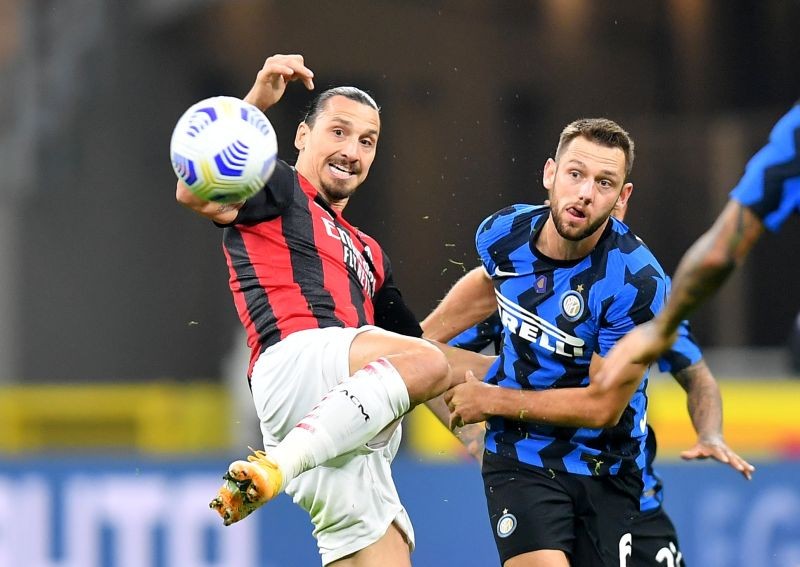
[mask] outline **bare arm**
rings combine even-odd
[[[589,372],[590,382],[587,387],[562,388],[533,391],[498,387],[479,381],[469,372],[466,381],[445,393],[445,399],[451,412],[450,427],[460,427],[465,424],[483,421],[491,416],[500,416],[514,420],[535,422],[564,427],[578,427],[607,428],[616,425],[643,377],[646,367],[639,364],[631,364],[613,380],[596,381],[592,378],[603,364],[603,358],[595,354],[592,359]]]
[[[719,387],[710,370],[703,359],[698,362],[672,375],[687,393],[687,408],[694,428],[697,434],[697,442],[693,447],[680,453],[685,460],[712,458],[729,465],[750,480],[755,468],[727,446],[722,434],[722,401]]]
[[[445,342],[450,340],[461,332],[485,319],[497,309],[493,283],[483,267],[479,267],[472,270],[465,275],[454,285],[441,302],[421,323],[425,338]]]
[[[265,111],[279,101],[283,95],[289,82],[297,80],[302,81],[309,90],[313,89],[313,72],[304,65],[303,55],[274,55],[267,58],[254,83],[244,100]],[[178,180],[176,188],[176,199],[178,203],[204,217],[221,224],[227,224],[234,221],[244,203],[221,204],[203,200],[192,193],[182,181]]]
[[[670,297],[664,309],[655,320],[662,336],[671,337],[682,320],[686,319],[693,310],[722,286],[738,265],[742,263],[764,231],[763,223],[751,210],[734,200],[730,200],[710,229],[689,248],[681,260],[673,279]]]

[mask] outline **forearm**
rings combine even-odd
[[[722,399],[718,384],[711,374],[705,362],[702,360],[697,363],[677,373],[675,377],[687,393],[687,408],[691,421],[699,440],[706,441],[722,439],[722,424],[723,418]]]
[[[421,323],[425,338],[443,342],[447,342],[464,330],[484,320],[497,309],[497,305],[494,293],[494,288],[491,280],[483,268],[479,267],[471,271],[459,280],[435,309]]]
[[[185,207],[204,217],[221,224],[227,224],[234,221],[244,202],[225,204],[204,200],[197,196],[188,189],[183,182],[179,180],[176,187],[176,201]]]
[[[656,319],[663,336],[671,335],[688,315],[720,288],[747,255],[764,230],[761,221],[747,208],[732,200],[711,228],[689,248],[681,260],[674,276],[669,299],[664,309]]]
[[[603,391],[590,385],[586,387],[551,389],[537,391],[494,388],[485,403],[487,414],[514,420],[531,422],[562,427],[609,428],[617,424],[630,398],[625,391]]]
[[[487,372],[496,359],[496,356],[489,356],[459,348],[450,346],[440,342],[431,340],[430,342],[439,348],[446,356],[451,372],[451,381],[450,388],[463,382],[467,371],[471,371],[481,382],[485,377]]]

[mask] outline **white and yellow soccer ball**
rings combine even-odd
[[[271,123],[258,108],[236,97],[218,96],[205,99],[194,104],[181,116],[172,133],[170,151],[172,166],[177,175],[194,194],[204,200],[225,203],[242,202],[262,189],[274,170],[277,157],[277,139]]]

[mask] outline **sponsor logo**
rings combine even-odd
[[[513,514],[506,512],[500,518],[497,523],[496,530],[498,537],[505,538],[511,535],[515,530],[517,526],[517,519]]]
[[[321,217],[328,235],[337,240],[341,241],[343,253],[343,262],[353,274],[354,273],[363,290],[368,297],[373,297],[375,292],[375,277],[365,257],[365,254],[372,261],[371,251],[367,247],[363,255],[355,245],[349,233],[345,230],[337,226],[334,221],[324,217]]]
[[[356,396],[349,393],[349,391],[345,389],[341,390],[347,398],[358,408],[364,418],[365,423],[370,420],[370,416],[365,410],[364,406]]]
[[[585,343],[581,338],[570,335],[544,319],[526,310],[496,291],[496,296],[502,323],[508,331],[527,341],[555,354],[571,358],[583,356]]]
[[[496,267],[493,273],[493,276],[498,278],[503,277],[512,277],[521,275],[516,272],[505,271],[501,269],[498,267]]]

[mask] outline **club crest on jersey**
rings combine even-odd
[[[547,291],[547,275],[540,275],[536,280],[534,284],[534,289],[537,294],[541,294]]]
[[[511,535],[515,531],[518,522],[515,516],[510,513],[504,513],[497,522],[496,531],[498,537],[505,538]]]
[[[577,291],[568,291],[561,296],[560,305],[562,313],[567,320],[572,322],[580,318],[584,311],[584,299]]]

